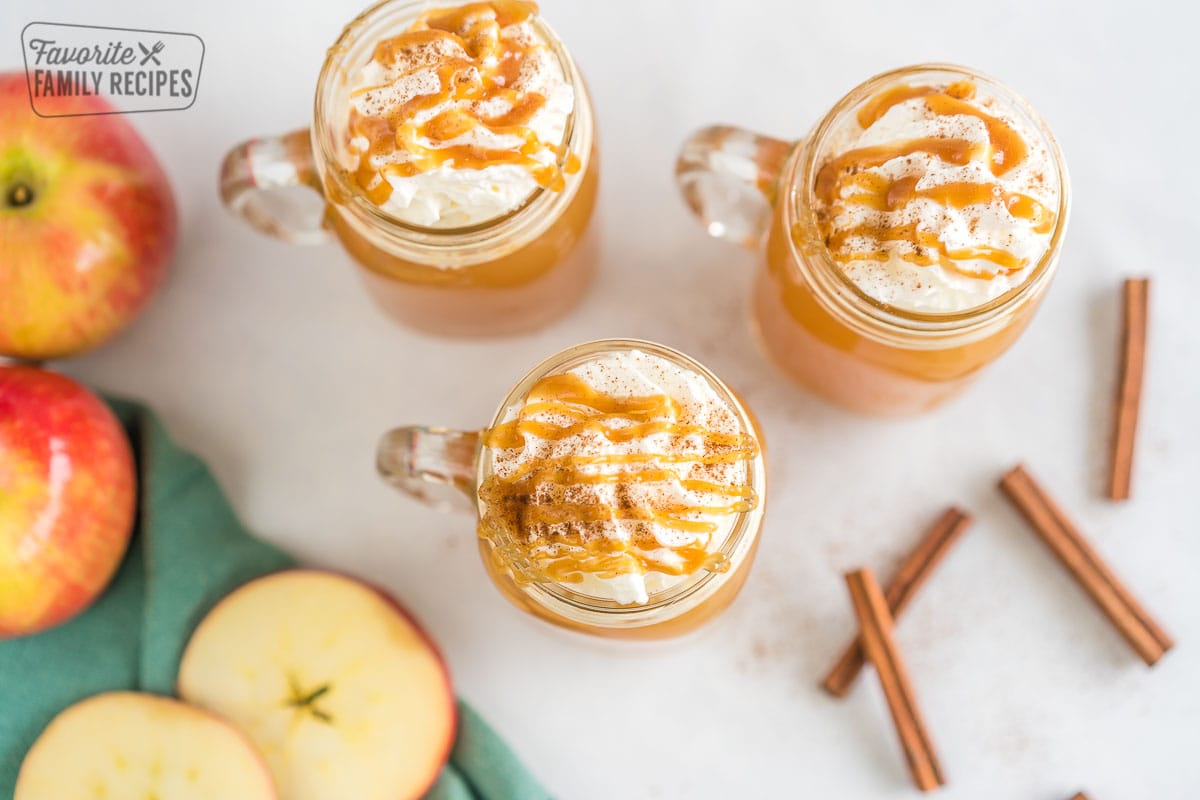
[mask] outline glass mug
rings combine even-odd
[[[584,343],[559,352],[534,367],[507,392],[487,430],[469,432],[425,427],[401,427],[386,433],[380,442],[376,465],[381,476],[395,488],[435,507],[474,509],[477,518],[480,552],[487,572],[502,594],[518,608],[559,626],[605,637],[632,639],[658,639],[687,633],[723,611],[743,587],[757,548],[766,491],[766,466],[761,447],[762,435],[754,418],[728,386],[704,367],[677,350],[642,340],[608,339]],[[601,358],[643,354],[660,359],[707,385],[727,410],[730,418],[755,446],[745,454],[745,496],[755,499],[734,507],[718,547],[708,548],[705,567],[681,576],[676,583],[647,591],[644,601],[624,604],[589,591],[584,583],[551,579],[543,568],[532,569],[528,546],[513,540],[511,532],[488,522],[506,499],[496,497],[495,466],[493,432],[498,431],[514,408],[527,408],[531,390],[547,378],[552,379]],[[596,509],[576,502],[574,509]],[[651,398],[630,400],[636,406]]]
[[[957,393],[1012,344],[1030,321],[1055,273],[1069,212],[1069,185],[1064,159],[1050,130],[1029,104],[1011,89],[970,69],[946,64],[922,64],[877,75],[849,92],[823,117],[806,139],[790,143],[732,127],[712,127],[695,132],[682,146],[676,168],[677,183],[687,203],[711,235],[758,249],[766,239],[764,268],[758,272],[754,293],[755,323],[763,348],[793,377],[814,392],[850,410],[876,415],[905,415],[931,410]],[[917,313],[883,304],[860,289],[838,266],[821,237],[814,208],[816,181],[832,131],[878,93],[896,84],[950,83],[967,79],[1007,102],[1043,143],[1058,177],[1059,203],[1047,250],[1020,285],[984,304],[957,313]]]
[[[588,286],[597,260],[595,234],[588,235],[598,183],[598,156],[591,103],[580,73],[560,40],[538,15],[532,23],[553,51],[574,91],[575,103],[566,126],[560,166],[578,162],[579,169],[564,170],[566,184],[559,192],[538,187],[517,209],[479,224],[456,228],[432,228],[405,223],[386,214],[365,195],[347,164],[349,94],[353,76],[370,58],[378,40],[400,33],[426,9],[460,4],[384,0],[351,21],[328,52],[317,83],[312,127],[276,137],[258,138],[240,144],[228,153],[221,168],[220,191],[224,204],[258,230],[296,244],[315,244],[337,239],[354,260],[372,297],[385,312],[404,323],[435,334],[472,336],[515,333],[541,326],[572,308]],[[299,186],[317,193],[317,204],[296,190]]]

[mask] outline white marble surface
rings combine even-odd
[[[70,375],[153,402],[179,440],[207,459],[249,526],[309,562],[351,571],[392,588],[424,620],[445,649],[459,690],[487,715],[558,796],[566,799],[914,796],[878,689],[867,680],[843,703],[826,697],[816,683],[850,630],[851,612],[839,574],[864,563],[886,574],[942,506],[960,502],[979,519],[903,619],[898,635],[949,780],[945,799],[1064,798],[1085,787],[1094,799],[1195,797],[1200,791],[1200,491],[1200,338],[1194,321],[1200,274],[1193,237],[1198,200],[1195,15],[1142,3],[797,3],[781,0],[612,3],[545,0],[545,13],[572,48],[594,91],[601,132],[603,267],[595,289],[572,317],[530,337],[490,342],[441,342],[395,327],[371,307],[344,255],[334,247],[292,248],[261,237],[228,216],[216,202],[215,171],[225,149],[245,137],[304,126],[324,49],[361,6],[353,0],[169,3],[12,0],[0,9],[0,64],[20,66],[18,29],[33,19],[196,32],[208,43],[199,97],[192,110],[137,117],[173,179],[184,218],[180,253],[165,291],[135,327],[103,350],[61,365]],[[1024,92],[1052,123],[1071,164],[1076,206],[1058,280],[1026,337],[959,401],[923,419],[883,422],[849,416],[803,395],[757,352],[746,325],[749,281],[758,257],[708,239],[688,217],[671,184],[674,148],[694,126],[728,120],[781,135],[800,135],[845,89],[883,68],[934,59],[964,62],[999,76]],[[760,414],[770,440],[773,492],[760,557],[746,590],[728,614],[692,638],[653,645],[603,643],[553,630],[509,608],[487,581],[476,556],[470,519],[427,511],[380,484],[371,468],[376,437],[394,423],[481,426],[512,379],[537,360],[567,344],[605,335],[650,337],[687,350],[727,378]],[[1146,669],[1000,498],[994,482],[1014,461],[1026,459],[1179,642],[1158,667]],[[1154,276],[1151,351],[1133,501],[1118,506],[1100,499],[1117,340],[1119,280],[1143,271]]]

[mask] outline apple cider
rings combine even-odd
[[[744,584],[757,548],[766,479],[761,430],[737,397],[712,374],[682,354],[653,343],[630,340],[601,340],[565,350],[539,365],[511,390],[488,429],[468,434],[423,428],[402,428],[387,434],[380,448],[379,469],[388,482],[422,499],[431,499],[429,483],[451,485],[470,498],[477,513],[480,551],[487,571],[503,595],[521,609],[565,628],[615,638],[660,638],[688,632],[725,610]]]
[[[468,336],[512,333],[534,328],[564,313],[579,300],[593,275],[597,242],[588,233],[595,203],[599,169],[591,100],[577,67],[532,0],[495,0],[439,5],[413,0],[384,0],[351,22],[330,50],[318,81],[312,129],[277,137],[250,140],[229,153],[222,168],[221,191],[226,205],[262,231],[296,243],[319,243],[335,237],[356,262],[365,285],[380,307],[398,320],[433,333]],[[300,185],[318,191],[323,202],[318,210],[283,190]]]
[[[613,627],[591,620],[581,619],[577,613],[561,613],[546,604],[535,599],[522,584],[516,581],[508,570],[496,562],[491,545],[486,541],[481,541],[479,546],[484,565],[493,581],[505,598],[518,608],[555,625],[583,633],[629,640],[654,640],[680,636],[692,632],[719,615],[733,602],[747,580],[758,545],[757,538],[750,545],[745,555],[745,567],[739,569],[722,582],[698,604],[681,611],[659,614],[662,618],[646,625]]]
[[[363,38],[370,57],[340,84],[343,122],[336,127],[336,153],[326,173],[327,221],[361,269],[369,291],[384,310],[420,328],[450,334],[482,334],[528,329],[558,316],[577,301],[589,282],[595,258],[585,236],[594,207],[598,173],[589,99],[570,59],[538,16],[537,4],[525,0],[486,0],[423,10],[402,28]]]
[[[677,174],[685,196],[713,234],[754,244],[766,239],[765,267],[757,277],[754,300],[757,329],[765,348],[790,375],[818,394],[855,411],[886,415],[919,413],[935,407],[959,391],[1012,344],[1029,323],[1055,272],[1068,217],[1068,182],[1061,152],[1045,123],[1014,91],[973,71],[949,65],[924,65],[897,70],[871,79],[840,100],[805,140],[792,145],[736,129],[714,128],[697,133],[682,149]],[[753,196],[730,203],[704,189],[717,179],[747,182],[753,176]]]
[[[767,239],[766,268],[758,273],[754,291],[755,322],[763,347],[783,369],[818,395],[854,411],[883,416],[919,413],[936,407],[968,385],[982,368],[994,361],[1016,340],[1036,311],[1037,301],[1029,302],[1005,316],[1005,323],[937,345],[914,347],[905,337],[880,337],[848,321],[828,306],[819,288],[814,288],[796,269],[790,230],[785,228],[783,211],[777,211]],[[936,332],[929,333],[930,345],[939,340]]]
[[[594,147],[564,208],[538,236],[510,251],[500,250],[485,260],[449,270],[399,255],[378,243],[369,231],[361,233],[331,205],[326,218],[360,268],[360,274],[374,300],[386,312],[421,329],[453,334],[474,335],[536,327],[553,320],[575,305],[590,284],[597,258],[596,234],[588,232],[598,189],[598,163]]]

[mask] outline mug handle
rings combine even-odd
[[[678,154],[675,171],[676,183],[686,203],[713,237],[733,241],[751,248],[759,246],[770,224],[771,212],[776,198],[778,179],[785,162],[795,144],[730,126],[711,126],[695,132],[683,144]]]
[[[475,478],[481,443],[480,433],[418,426],[394,428],[383,436],[378,445],[376,467],[381,477],[395,488],[427,504],[442,510],[458,509],[471,510],[476,509]]]
[[[324,225],[325,201],[319,175],[315,167],[308,129],[301,129],[280,136],[251,139],[236,146],[227,153],[221,168],[219,182],[220,194],[224,205],[259,231],[296,244],[317,244],[329,241],[331,237]],[[319,198],[319,204],[313,203],[309,192],[299,193],[293,190],[298,187],[309,189]]]

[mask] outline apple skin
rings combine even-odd
[[[147,303],[164,277],[177,237],[177,209],[167,178],[151,150],[123,115],[40,117],[32,111],[24,72],[0,73],[0,355],[37,361],[76,354],[97,346],[126,326]],[[39,98],[39,108],[57,113],[87,114],[112,110],[110,103],[97,97]]]
[[[30,634],[63,623],[91,604],[111,580],[128,545],[135,520],[136,482],[132,453],[123,428],[104,403],[79,384],[61,375],[28,366],[0,366],[0,639]]]

